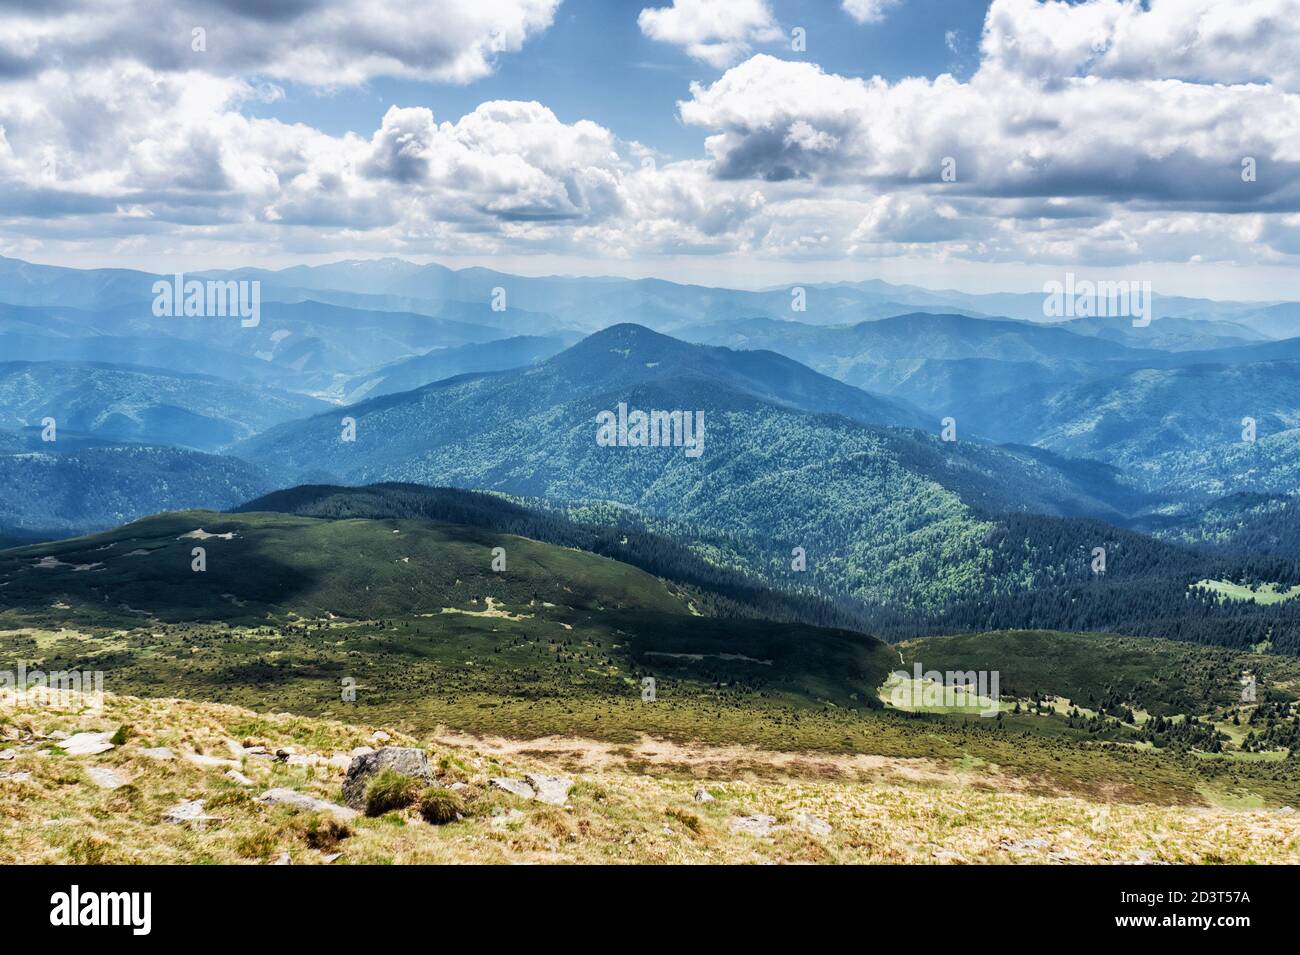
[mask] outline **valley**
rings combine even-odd
[[[137,316],[131,275],[102,282],[98,305],[70,275],[0,305],[0,338],[17,347],[0,374],[0,655],[40,673],[103,673],[106,709],[44,714],[16,699],[0,716],[19,783],[0,778],[0,807],[28,823],[33,786],[67,822],[66,835],[23,839],[22,858],[197,861],[325,861],[312,817],[267,805],[225,769],[266,788],[337,800],[338,770],[324,762],[382,732],[439,755],[440,774],[466,784],[460,821],[431,829],[413,808],[361,820],[339,842],[348,861],[607,859],[609,839],[634,841],[630,861],[1293,861],[1300,856],[1300,601],[1300,548],[1290,484],[1297,379],[1286,343],[1220,309],[1214,318],[1163,318],[1120,334],[1088,319],[1049,327],[906,287],[811,288],[811,315],[789,320],[787,291],[729,293],[667,283],[532,279],[389,264],[219,274],[264,281],[261,325],[217,334]],[[132,783],[96,795],[50,733],[131,729],[106,760]],[[698,442],[600,441],[601,413],[689,414]],[[526,769],[576,780],[567,814],[509,800],[488,778]],[[321,757],[282,766],[221,752],[273,736]],[[201,798],[220,825],[179,834],[157,818],[179,796]],[[140,753],[162,744],[204,757],[166,766]],[[472,304],[502,282],[513,290],[507,312]],[[451,299],[418,293],[434,275]],[[1257,441],[1241,442],[1241,417],[1253,417]],[[692,802],[702,784],[718,804]]]

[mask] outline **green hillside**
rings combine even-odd
[[[1126,706],[1158,715],[1211,712],[1215,707],[1241,705],[1241,673],[1250,672],[1256,676],[1258,699],[1295,699],[1300,689],[1300,660],[1261,654],[1253,654],[1151,638],[1135,638],[1093,633],[1042,631],[997,631],[915,639],[900,644],[898,649],[907,669],[919,663],[925,670],[952,671],[978,670],[999,671],[1002,695],[1024,699],[1045,695],[1065,697],[1081,707]]]
[[[264,702],[273,697],[317,709],[338,698],[343,675],[380,689],[387,703],[416,700],[435,690],[444,698],[476,693],[494,697],[609,700],[641,697],[637,675],[651,674],[696,693],[770,692],[804,705],[871,706],[890,659],[888,647],[862,634],[760,620],[701,617],[692,600],[657,577],[609,558],[465,525],[412,520],[316,519],[268,513],[179,512],[146,519],[104,534],[6,551],[0,557],[1,629],[86,627],[88,638],[56,638],[57,659],[71,666],[98,662],[124,690],[148,694],[161,687],[203,698]],[[195,547],[205,549],[206,571],[192,570]],[[492,570],[496,548],[504,549],[505,570]],[[26,638],[18,636],[11,649],[20,652]]]

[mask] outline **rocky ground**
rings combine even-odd
[[[185,701],[108,696],[101,709],[58,710],[13,700],[0,701],[0,863],[415,863],[514,862],[679,863],[844,862],[949,863],[1300,862],[1300,814],[1290,809],[1246,810],[1104,803],[1043,792],[992,767],[960,768],[927,760],[771,752],[745,747],[694,746],[647,738],[630,747],[563,737],[523,741],[472,737],[448,731],[421,740],[383,729]]]

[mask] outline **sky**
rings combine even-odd
[[[1069,271],[1085,277],[1151,280],[1158,292],[1247,300],[1300,297],[1300,0],[804,0],[18,0],[0,6],[0,254],[49,264],[138,267],[160,272],[242,265],[275,266],[386,256],[531,274],[620,274],[738,287],[871,278],[972,291],[1033,290]]]

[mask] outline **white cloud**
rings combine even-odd
[[[752,44],[771,42],[783,38],[766,0],[673,0],[671,6],[642,9],[638,17],[638,24],[642,33],[652,39],[680,46],[691,56],[721,69],[736,62],[752,50]]]
[[[887,9],[896,4],[899,0],[842,0],[842,7],[847,14],[859,23],[873,23],[883,20]]]
[[[0,13],[0,77],[34,75],[54,64],[68,71],[128,59],[160,72],[207,72],[223,75],[260,75],[325,87],[355,85],[377,76],[394,76],[462,83],[490,74],[496,55],[519,50],[527,38],[549,27],[560,0],[441,0],[435,5],[398,0],[289,0],[279,3],[238,0],[120,0],[107,9],[101,0],[64,0],[44,6],[6,6]]]
[[[626,261],[673,255],[814,261],[895,257],[943,262],[1117,264],[1140,261],[1286,263],[1300,259],[1300,95],[1294,82],[1293,34],[1280,17],[1297,2],[1245,0],[1243,21],[1222,22],[1209,3],[1152,1],[1150,8],[1104,0],[1072,4],[993,0],[978,68],[967,82],[946,75],[894,81],[835,75],[807,62],[756,54],[707,84],[695,84],[679,107],[682,120],[706,132],[705,155],[644,167],[645,149],[586,119],[565,123],[541,102],[490,101],[457,118],[418,105],[388,108],[366,132],[341,134],[251,115],[250,103],[279,95],[265,76],[356,82],[383,71],[463,76],[488,67],[490,52],[469,67],[455,55],[345,60],[354,43],[374,52],[371,40],[335,37],[317,23],[298,60],[279,59],[284,38],[253,37],[246,72],[209,40],[211,60],[166,59],[150,31],[98,58],[89,49],[110,35],[93,22],[64,37],[82,8],[67,0],[43,14],[0,14],[0,23],[19,22],[0,53],[0,241],[8,248],[149,248],[190,255],[342,252],[426,255],[558,255]],[[776,27],[766,4],[679,3],[641,12],[642,31],[682,47],[759,43]],[[436,19],[447,36],[488,37],[485,48],[504,49],[528,32],[484,33],[489,14],[549,17],[555,3],[452,0],[465,21]],[[347,31],[354,6],[342,1],[328,7]],[[435,47],[426,23],[401,42]],[[1241,181],[1241,157],[1257,159],[1257,182]],[[943,159],[956,160],[956,182],[941,181]],[[202,10],[244,10],[244,0]],[[1233,59],[1234,42],[1251,52]]]
[[[1054,0],[995,0],[988,13],[982,43],[985,68],[1047,81],[1060,80],[1080,74],[1130,80],[1176,79],[1191,82],[1237,84],[1262,82],[1300,93],[1300,0],[1152,0],[1146,6],[1134,0],[1092,0],[1072,5]]]

